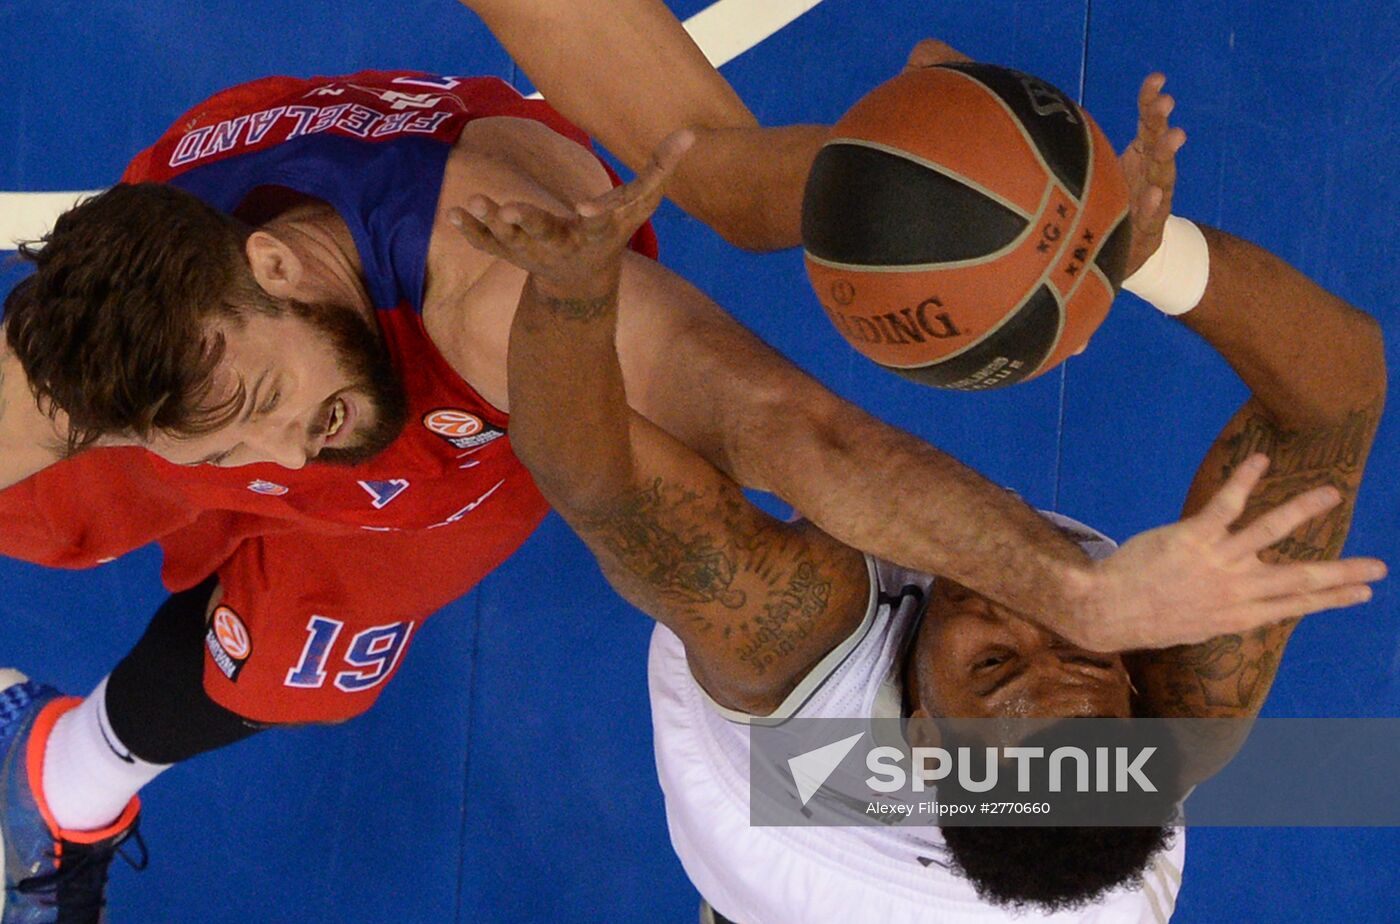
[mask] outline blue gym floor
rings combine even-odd
[[[670,850],[652,764],[644,658],[650,623],[611,595],[578,541],[553,517],[509,564],[424,627],[399,677],[372,713],[346,726],[273,733],[172,770],[147,791],[145,825],[153,862],[140,877],[117,865],[111,896],[115,921],[283,924],[293,922],[691,922],[698,901]],[[1400,7],[1388,0],[1162,2],[1158,0],[827,0],[723,69],[764,122],[832,121],[865,90],[897,71],[916,39],[938,35],[975,57],[1029,70],[1080,96],[1119,147],[1132,136],[1136,86],[1149,70],[1164,69],[1190,140],[1182,156],[1176,211],[1258,241],[1385,322],[1392,365],[1400,356],[1397,264],[1400,260]],[[1120,537],[1174,518],[1197,461],[1244,394],[1224,363],[1187,332],[1125,295],[1086,355],[1038,381],[991,395],[939,394],[880,373],[838,339],[806,289],[799,255],[739,256],[669,205],[658,218],[664,260],[841,393],[946,449],[1040,506],[1054,506]],[[187,107],[222,87],[270,73],[317,74],[386,66],[523,79],[473,16],[452,0],[405,0],[395,3],[259,0],[53,0],[1,4],[0,191],[89,190],[115,181],[126,161]],[[1194,830],[1176,922],[1387,921],[1400,905],[1400,832],[1392,830]],[[0,662],[86,693],[137,638],[160,599],[157,552],[148,549],[94,572],[69,574],[0,561]],[[1368,607],[1310,618],[1296,633],[1266,711],[1275,715],[1400,715],[1400,609],[1393,579]],[[1400,563],[1397,426],[1382,427],[1348,549]],[[671,0],[681,17],[700,11],[709,0]]]

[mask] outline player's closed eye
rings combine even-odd
[[[972,665],[974,673],[992,669],[1000,666],[1009,661],[1011,656],[1008,654],[997,654],[988,656],[978,660]]]
[[[1113,665],[1107,661],[1086,656],[1078,655],[1076,656],[1062,657],[1062,660],[1068,663],[1106,670],[1112,669]]]

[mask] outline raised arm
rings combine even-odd
[[[661,0],[461,0],[478,15],[556,109],[601,142],[633,170],[641,170],[656,147],[672,132],[689,126],[697,140],[668,185],[667,195],[689,213],[710,225],[730,242],[750,250],[775,250],[800,244],[800,210],[803,190],[810,165],[827,136],[827,126],[803,125],[763,128]],[[925,41],[915,48],[910,60],[914,67],[966,58],[941,42]]]
[[[622,262],[616,341],[629,404],[634,410],[741,485],[768,490],[781,495],[817,527],[844,544],[918,570],[947,576],[1041,622],[1081,647],[1116,650],[1198,642],[1228,629],[1242,630],[1338,604],[1317,593],[1363,582],[1373,563],[1351,562],[1267,567],[1229,535],[1230,518],[1197,518],[1137,536],[1105,562],[1090,564],[1081,551],[1023,504],[946,455],[837,398],[740,327],[698,291],[653,262],[629,253]],[[497,288],[518,299],[525,274],[501,260]],[[1251,485],[1248,467],[1221,494],[1224,507],[1241,504]],[[1289,502],[1286,515],[1301,521],[1321,511],[1314,498]],[[446,203],[469,201],[469,194],[459,189]]]
[[[1091,568],[1080,553],[1030,511],[951,458],[838,400],[741,330],[703,320],[709,306],[703,296],[638,259],[632,290],[695,306],[695,324],[659,335],[640,324],[648,356],[661,356],[661,367],[684,372],[664,376],[632,405],[743,484],[774,491],[839,540],[905,565],[952,576],[1085,646],[1116,649],[1206,638],[1213,627],[1254,625],[1321,609],[1366,579],[1364,562],[1329,569],[1261,571],[1258,558],[1227,543],[1230,518],[1202,517],[1140,536],[1105,563]],[[557,107],[638,169],[659,139],[680,126],[698,126],[698,139],[670,190],[675,201],[741,246],[767,250],[799,243],[801,194],[807,170],[826,133],[815,125],[776,131],[761,129],[659,0],[467,0]],[[1134,203],[1134,265],[1154,249],[1141,216],[1155,207],[1151,182]],[[918,67],[967,58],[941,42],[927,40],[914,47],[907,66]],[[1253,476],[1243,468],[1220,501],[1238,515]],[[1321,508],[1305,499],[1288,508],[1294,517],[1316,514]]]
[[[1211,494],[1254,454],[1266,453],[1273,462],[1248,501],[1242,519],[1247,529],[1264,530],[1274,542],[1259,556],[1268,563],[1309,562],[1338,558],[1345,543],[1366,461],[1383,407],[1387,381],[1383,345],[1377,322],[1328,293],[1285,262],[1253,244],[1203,226],[1209,253],[1209,279],[1200,304],[1180,321],[1201,336],[1227,360],[1249,388],[1252,395],[1211,446],[1191,486],[1183,511],[1188,517],[1206,508]],[[1246,632],[1229,632],[1199,644],[1136,654],[1128,660],[1139,693],[1140,714],[1167,717],[1248,717],[1257,714],[1267,695],[1296,618]],[[1267,511],[1283,499],[1316,490],[1337,492],[1342,501],[1321,517],[1293,529],[1273,521]],[[1146,128],[1147,138],[1165,131],[1165,119]],[[1357,587],[1353,603],[1370,597]]]
[[[1386,376],[1381,335],[1375,321],[1320,289],[1287,264],[1250,243],[1209,228],[1203,228],[1210,249],[1211,277],[1203,303],[1182,320],[1221,352],[1251,388],[1252,396],[1216,438],[1193,482],[1183,511],[1187,516],[1201,509],[1211,492],[1253,453],[1268,453],[1273,463],[1247,504],[1242,521],[1249,524],[1281,499],[1326,486],[1338,492],[1342,502],[1317,520],[1275,536],[1278,541],[1260,554],[1267,563],[1306,562],[1339,558],[1345,543],[1366,461],[1383,408]],[[1204,643],[1138,654],[1129,659],[1145,715],[1231,717],[1257,714],[1266,697],[1296,618],[1247,632],[1223,634]],[[1370,599],[1359,591],[1354,599],[1336,605]]]
[[[841,401],[732,322],[682,280],[640,257],[625,263],[618,345],[632,406],[741,484],[774,492],[840,542],[916,570],[948,576],[1022,613],[1086,649],[1117,650],[1201,641],[1229,626],[1244,629],[1336,605],[1313,594],[1359,583],[1368,564],[1359,562],[1281,568],[1265,566],[1249,549],[1231,541],[1230,518],[1202,517],[1137,536],[1110,558],[1095,565],[1022,502],[938,450]],[[1246,468],[1221,496],[1222,509],[1239,513],[1251,486]],[[1163,193],[1147,181],[1131,203],[1135,216],[1155,212],[1162,205]],[[1293,502],[1286,513],[1304,519],[1322,510],[1312,497]],[[1158,83],[1145,89],[1143,106],[1166,106]],[[1146,256],[1137,248],[1129,267]]]
[[[799,244],[800,200],[808,169],[826,134],[822,125],[763,129],[661,0],[461,0],[479,16],[555,108],[602,143],[633,170],[641,169],[660,142],[676,129],[691,127],[698,139],[669,185],[668,194],[681,208],[710,225],[734,244],[753,250],[779,249]]]
[[[680,636],[696,677],[721,704],[755,714],[771,712],[819,659],[856,628],[866,609],[870,583],[864,558],[805,523],[783,523],[748,503],[738,486],[694,452],[629,409],[615,343],[621,255],[631,234],[659,202],[661,183],[683,149],[683,138],[669,142],[633,184],[580,208],[598,213],[565,219],[520,203],[500,209],[482,198],[468,204],[478,221],[459,215],[463,229],[475,244],[530,271],[511,329],[509,353],[510,433],[514,450],[531,471],[542,492],[590,548],[615,590]]]

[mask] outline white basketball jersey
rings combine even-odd
[[[1013,913],[979,899],[970,883],[950,870],[941,834],[935,826],[749,827],[749,718],[721,709],[692,678],[681,641],[665,627],[657,626],[651,643],[649,673],[657,763],[673,845],[694,885],[718,912],[738,924],[966,924],[1005,921],[1059,924],[1163,924],[1171,917],[1184,863],[1185,831],[1179,828],[1170,848],[1157,855],[1136,882],[1116,889],[1088,908],[1052,914]],[[804,680],[775,714],[757,721],[775,723],[794,717],[895,718],[902,708],[900,666],[935,579],[870,559],[872,595],[863,625]],[[1074,520],[1045,514],[1070,531],[1094,558],[1107,554],[1112,542]]]

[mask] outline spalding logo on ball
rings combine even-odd
[[[949,64],[908,72],[873,90],[833,127],[832,135],[815,160],[805,192],[802,227],[808,273],[819,300],[838,330],[863,354],[890,370],[926,384],[957,390],[983,390],[1022,382],[1051,368],[1082,347],[1104,319],[1123,275],[1128,246],[1128,191],[1112,147],[1098,126],[1064,93],[1030,75],[988,64]]]

